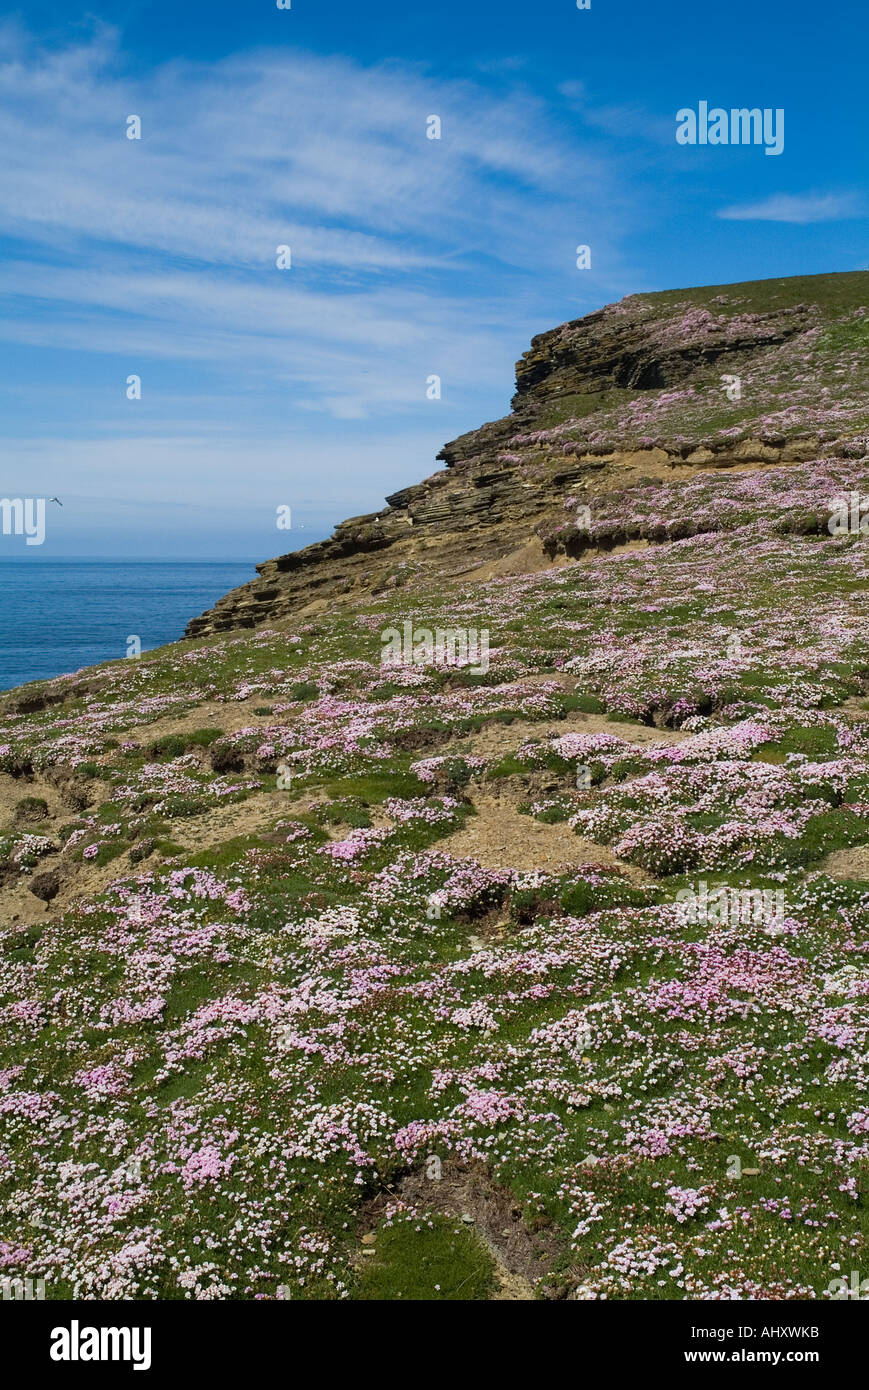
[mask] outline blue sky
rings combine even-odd
[[[808,0],[734,0],[725,6],[601,0],[580,12],[573,0],[441,0],[434,6],[382,0],[293,0],[290,12],[267,0],[228,3],[139,1],[94,9],[63,2],[5,14],[0,24],[0,250],[0,393],[3,496],[61,496],[42,548],[0,536],[0,554],[38,559],[72,555],[268,557],[327,534],[337,520],[382,506],[385,494],[431,473],[442,442],[508,410],[515,362],[532,335],[634,291],[867,267],[865,59],[868,26],[862,0],[822,6]],[[760,147],[678,146],[675,111],[699,103],[784,109],[785,151],[769,158]],[[290,505],[295,529],[277,531],[274,512]],[[292,246],[292,269],[276,269],[276,246]],[[591,270],[576,269],[576,245],[591,246]],[[141,376],[142,400],[126,400],[128,375]],[[129,114],[141,116],[142,140],[125,138]],[[426,118],[440,115],[442,139],[426,139]],[[427,399],[426,379],[441,377],[442,399]]]

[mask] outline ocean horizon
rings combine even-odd
[[[142,652],[181,639],[188,621],[203,612],[230,590],[256,577],[255,566],[263,557],[248,560],[86,559],[9,558],[0,559],[0,691],[71,672],[105,661],[125,658],[130,638],[139,637]]]

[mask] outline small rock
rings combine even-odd
[[[462,1222],[466,1224],[475,1224],[475,1220],[474,1216],[468,1213],[462,1213],[461,1218]]]
[[[362,1245],[374,1245],[376,1242],[376,1234],[372,1232],[362,1235]]]

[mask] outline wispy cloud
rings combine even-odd
[[[732,206],[719,210],[717,216],[722,219],[737,221],[769,221],[800,224],[807,224],[848,219],[866,216],[867,212],[864,200],[854,192],[845,194],[803,195],[775,194],[757,202]]]
[[[129,372],[139,357],[202,365],[247,389],[292,383],[299,391],[295,404],[346,418],[416,407],[427,372],[449,375],[454,392],[497,371],[506,395],[504,343],[549,277],[555,284],[569,274],[576,242],[595,242],[612,276],[618,263],[619,199],[613,168],[566,137],[540,98],[525,90],[493,90],[469,81],[435,81],[420,69],[391,63],[367,67],[351,60],[280,50],[234,56],[208,65],[172,63],[130,83],[111,31],[62,52],[31,49],[8,29],[0,46],[0,114],[5,132],[0,158],[4,195],[0,232],[9,242],[0,288],[10,312],[0,320],[0,338],[15,343],[119,356]],[[124,121],[133,113],[142,119],[142,140],[127,140]],[[275,268],[277,246],[292,246],[292,270]],[[441,140],[426,139],[426,119],[436,113],[442,121]]]

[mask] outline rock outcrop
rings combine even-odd
[[[510,573],[550,562],[561,547],[556,539],[567,493],[588,504],[641,481],[662,484],[709,469],[743,469],[810,460],[822,454],[865,452],[865,408],[860,371],[851,371],[853,399],[842,401],[843,364],[865,344],[869,272],[850,273],[634,296],[537,336],[517,364],[512,413],[445,444],[439,456],[446,468],[387,497],[385,509],[342,522],[329,539],[257,565],[259,578],[231,592],[186,628],[188,637],[284,621],[353,596],[400,585],[422,565],[432,574]]]

